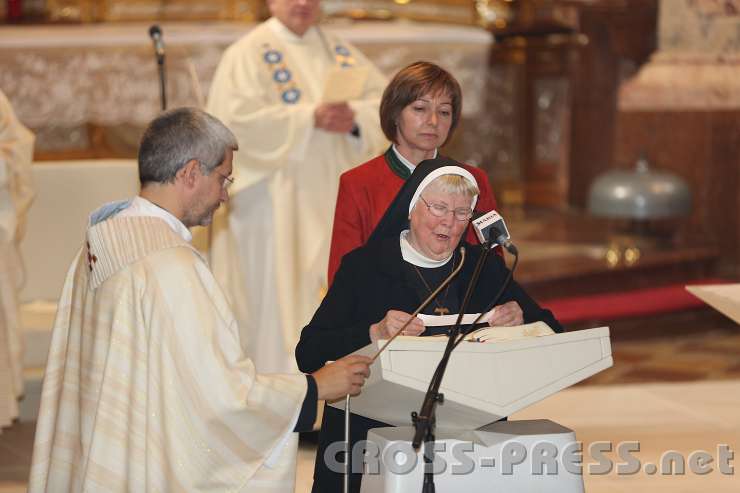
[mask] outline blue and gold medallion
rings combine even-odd
[[[336,62],[340,67],[345,68],[352,67],[356,65],[356,61],[349,50],[349,49],[342,45],[336,45],[334,49]]]
[[[289,69],[283,67],[276,70],[273,75],[274,80],[279,83],[286,83],[290,81],[292,77]]]
[[[273,49],[269,49],[264,53],[263,57],[265,62],[269,64],[276,64],[281,62],[283,58],[282,54],[278,51]]]
[[[295,104],[300,98],[301,93],[299,89],[295,88],[291,88],[283,91],[282,96],[283,101],[288,104]]]
[[[266,42],[263,46],[263,59],[271,73],[278,92],[282,101],[287,104],[294,104],[298,102],[301,96],[301,91],[297,88],[291,71],[287,66],[284,60],[284,55],[278,50],[272,48]]]

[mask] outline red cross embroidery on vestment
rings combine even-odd
[[[87,244],[87,251],[88,249],[87,257],[89,269],[91,272],[93,268],[93,264],[97,262],[97,257],[93,254],[90,251],[90,246],[88,241]]]

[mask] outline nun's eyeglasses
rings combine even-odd
[[[431,214],[437,217],[444,217],[450,212],[452,212],[455,219],[461,221],[467,221],[472,217],[473,211],[468,208],[462,208],[451,209],[444,205],[435,203],[430,204],[421,196],[419,196],[429,210]]]

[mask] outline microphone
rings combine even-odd
[[[510,240],[510,234],[501,215],[497,211],[493,210],[491,212],[476,215],[472,222],[476,235],[482,244],[490,243],[492,247],[496,245],[500,245],[513,255],[518,255],[518,251],[516,247]]]
[[[159,64],[162,64],[164,59],[165,54],[163,37],[161,28],[157,24],[153,24],[149,29],[149,34],[152,39],[154,46],[155,53]]]

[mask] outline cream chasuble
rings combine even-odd
[[[294,492],[297,435],[292,430],[294,419],[302,404],[307,387],[304,375],[259,375],[241,350],[236,322],[227,302],[201,255],[159,217],[113,217],[94,219],[87,232],[87,242],[70,268],[59,303],[45,376],[35,441],[29,491],[205,491]]]
[[[223,121],[238,137],[239,149],[234,158],[235,183],[231,201],[229,222],[234,243],[215,220],[211,260],[216,277],[229,292],[243,331],[245,348],[260,372],[287,371],[295,369],[294,350],[301,329],[310,319],[319,303],[326,284],[326,270],[334,209],[340,174],[383,150],[387,145],[379,126],[378,104],[387,81],[356,48],[314,27],[299,38],[274,18],[262,24],[226,50],[214,77],[208,100],[208,111]],[[370,70],[362,98],[350,101],[360,133],[359,137],[328,132],[314,128],[314,110],[321,101],[326,75],[335,66],[366,66]]]
[[[31,163],[33,155],[34,135],[18,121],[5,95],[0,91],[0,430],[18,416],[18,399],[23,393],[22,357],[23,349],[22,329],[20,325],[18,293],[23,282],[23,269],[18,247],[23,235],[25,218],[34,196],[31,174]]]

